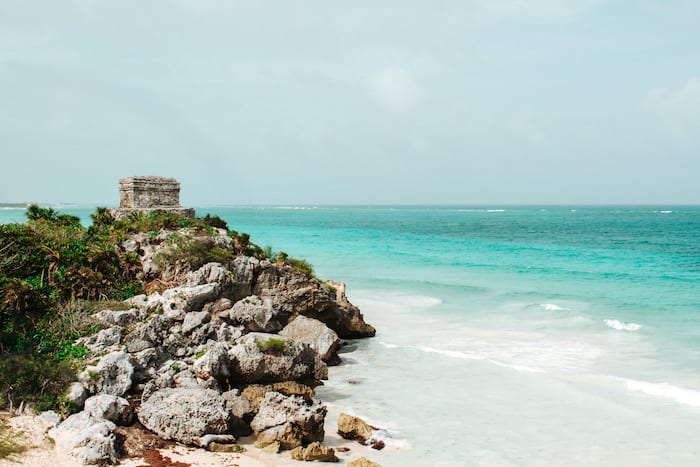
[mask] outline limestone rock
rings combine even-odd
[[[247,383],[266,382],[276,382],[296,380],[319,380],[327,378],[327,367],[314,350],[308,345],[275,335],[262,333],[250,333],[240,338],[235,345],[231,347],[228,354],[232,364],[232,374]]]
[[[275,383],[270,385],[252,384],[245,387],[242,392],[242,396],[249,400],[252,408],[252,412],[257,412],[264,397],[267,392],[274,391],[288,396],[295,395],[303,397],[305,401],[310,403],[316,392],[310,387],[294,381],[287,381],[285,382]]]
[[[92,336],[81,338],[76,341],[76,345],[83,345],[90,349],[94,353],[100,353],[115,345],[120,344],[121,342],[123,328],[119,326],[114,326],[109,328],[101,330]]]
[[[249,296],[253,294],[253,285],[256,276],[256,272],[260,265],[260,261],[255,258],[244,256],[238,256],[229,263],[229,268],[233,275],[234,279],[231,289],[227,291],[227,297],[234,303],[245,297]]]
[[[138,413],[139,421],[147,428],[163,438],[188,444],[192,444],[194,440],[208,434],[224,434],[228,432],[232,416],[226,408],[226,402],[217,391],[198,388],[165,388],[154,392],[147,400],[143,402]]]
[[[270,299],[263,300],[256,296],[252,295],[236,302],[226,315],[233,324],[242,325],[249,331],[258,332],[276,332],[282,329],[288,317],[287,314],[280,313],[274,310]]]
[[[258,413],[251,422],[251,426],[257,437],[257,443],[261,445],[267,445],[274,442],[279,442],[282,449],[292,449],[303,444],[323,440],[324,434],[323,426],[326,413],[326,408],[319,401],[308,402],[299,396],[285,396],[276,392],[267,392],[261,404]]]
[[[73,382],[69,387],[66,396],[67,401],[72,405],[73,412],[81,411],[83,408],[86,400],[89,395],[87,391],[83,385],[79,382]]]
[[[104,324],[111,326],[118,326],[125,327],[139,320],[140,316],[138,309],[134,308],[130,308],[132,309],[115,311],[111,310],[103,310],[95,314],[94,317]]]
[[[338,432],[344,439],[357,440],[364,443],[371,438],[372,434],[373,428],[361,419],[342,412],[338,419]]]
[[[350,303],[345,295],[345,286],[341,283],[330,283],[322,284],[318,279],[312,278],[288,265],[275,264],[268,262],[261,262],[260,271],[253,289],[253,293],[263,298],[271,298],[274,308],[280,312],[293,316],[300,314],[322,321],[342,338],[352,338],[372,336],[377,332],[372,326],[366,323],[359,309]]]
[[[190,334],[194,330],[206,324],[211,321],[211,316],[209,312],[203,311],[198,312],[192,312],[186,313],[183,324],[181,330],[185,334]]]
[[[85,412],[88,412],[92,418],[107,420],[118,425],[127,425],[131,422],[133,414],[132,408],[127,400],[121,397],[107,394],[101,394],[88,398],[85,402]]]
[[[83,411],[69,417],[57,427],[49,430],[48,434],[55,442],[57,447],[72,454],[83,464],[96,464],[100,465],[117,463],[119,457],[116,448],[116,437],[114,433],[116,426],[112,422],[95,418],[87,412]]]
[[[131,388],[134,369],[130,356],[126,352],[118,351],[109,354],[101,358],[99,362],[96,366],[88,366],[79,376],[79,380],[88,391],[94,394],[103,393],[121,396],[127,393]]]
[[[303,461],[336,462],[340,461],[335,455],[335,451],[331,448],[323,445],[319,442],[314,442],[305,447],[299,446],[293,449],[290,454],[292,459]]]
[[[193,370],[196,376],[203,379],[213,378],[217,379],[220,383],[226,384],[231,378],[232,374],[230,369],[231,363],[228,353],[232,345],[222,342],[217,342],[200,357],[193,363]]]
[[[212,302],[220,298],[220,288],[218,283],[210,283],[206,284],[193,286],[181,286],[165,290],[162,295],[164,300],[163,307],[163,311],[170,309],[181,309],[185,311],[189,311],[200,310],[208,302]]]
[[[348,464],[348,467],[381,467],[381,465],[370,460],[365,457],[361,457],[352,461]]]
[[[62,421],[62,419],[60,415],[54,411],[45,411],[37,416],[38,420],[48,428],[53,428],[58,426]]]
[[[336,352],[340,344],[340,340],[337,334],[320,321],[300,315],[290,322],[279,334],[307,344],[318,353],[325,362],[337,359]]]

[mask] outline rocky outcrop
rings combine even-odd
[[[319,401],[308,402],[299,396],[285,396],[276,392],[268,392],[262,401],[258,412],[252,421],[251,426],[257,437],[258,445],[263,446],[277,442],[282,449],[292,449],[298,446],[316,441],[323,441],[324,435],[323,429],[326,409]]]
[[[165,248],[171,248],[170,235],[186,235],[185,229],[175,232],[162,231],[155,234],[136,233],[123,241],[120,247],[139,256],[144,270],[140,278],[153,280],[159,291],[125,300],[126,310],[104,310],[94,315],[104,329],[77,342],[91,350],[91,360],[71,389],[70,401],[78,412],[54,429],[56,442],[86,462],[107,463],[116,461],[118,454],[114,440],[115,426],[131,424],[135,414],[142,425],[161,438],[196,446],[211,446],[225,450],[234,437],[255,433],[258,444],[274,451],[298,448],[295,459],[332,461],[334,451],[313,442],[322,441],[326,408],[314,398],[314,387],[329,376],[327,365],[339,362],[336,351],[342,338],[374,335],[374,328],[365,323],[359,310],[348,302],[341,283],[324,284],[287,264],[236,255],[224,263],[209,263],[192,272],[181,263],[163,266],[168,270],[160,271],[153,257]],[[199,240],[234,253],[233,241],[224,229],[213,229],[212,236]]]
[[[322,284],[319,280],[312,278],[288,265],[266,262],[262,262],[260,271],[253,292],[263,298],[270,298],[274,308],[291,316],[302,315],[322,321],[342,338],[352,338],[373,336],[375,332],[374,328],[366,323],[359,309],[350,303],[345,296],[345,286],[341,283]]]
[[[314,319],[299,315],[293,320],[283,329],[278,333],[281,335],[303,343],[307,344],[321,356],[322,360],[336,362],[339,360],[336,352],[340,344],[340,340],[337,334],[323,323]]]
[[[305,447],[300,446],[293,449],[290,453],[291,458],[296,460],[305,461],[332,462],[339,462],[339,459],[335,455],[334,449],[323,445],[319,442],[314,442]]]
[[[227,410],[226,401],[217,391],[195,388],[167,388],[156,391],[147,400],[143,402],[138,413],[139,421],[147,428],[165,439],[191,444],[197,439],[208,434],[226,434],[229,430],[232,420],[232,414]]]

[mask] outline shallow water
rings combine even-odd
[[[388,447],[373,456],[384,466],[420,465],[469,466],[617,466],[700,465],[700,446],[696,440],[700,422],[700,207],[500,207],[484,208],[462,207],[275,207],[201,208],[197,211],[219,214],[236,230],[250,233],[254,241],[311,261],[320,277],[346,281],[349,297],[378,329],[377,338],[352,342],[343,365],[331,369],[331,379],[317,394],[330,405],[329,424],[340,410],[354,413],[389,431]],[[88,210],[71,211],[87,219]],[[11,219],[5,210],[0,219]]]

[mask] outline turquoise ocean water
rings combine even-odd
[[[317,393],[330,407],[327,423],[334,423],[338,411],[355,413],[388,430],[387,448],[380,452],[356,448],[386,466],[424,465],[447,466],[700,466],[700,256],[700,207],[290,207],[200,207],[197,212],[219,214],[236,230],[250,233],[253,241],[310,261],[320,277],[346,281],[349,297],[379,331],[376,338],[350,343],[344,364],[331,369],[331,380]],[[23,220],[23,211],[0,210],[0,222]],[[87,220],[90,209],[68,209]]]

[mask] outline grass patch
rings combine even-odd
[[[14,431],[8,426],[4,420],[0,419],[0,459],[10,458],[26,451],[27,447],[20,442],[21,436],[20,434]]]
[[[255,343],[259,350],[264,353],[279,353],[285,350],[288,345],[290,345],[290,341],[286,339],[272,338],[264,340],[255,339]]]

